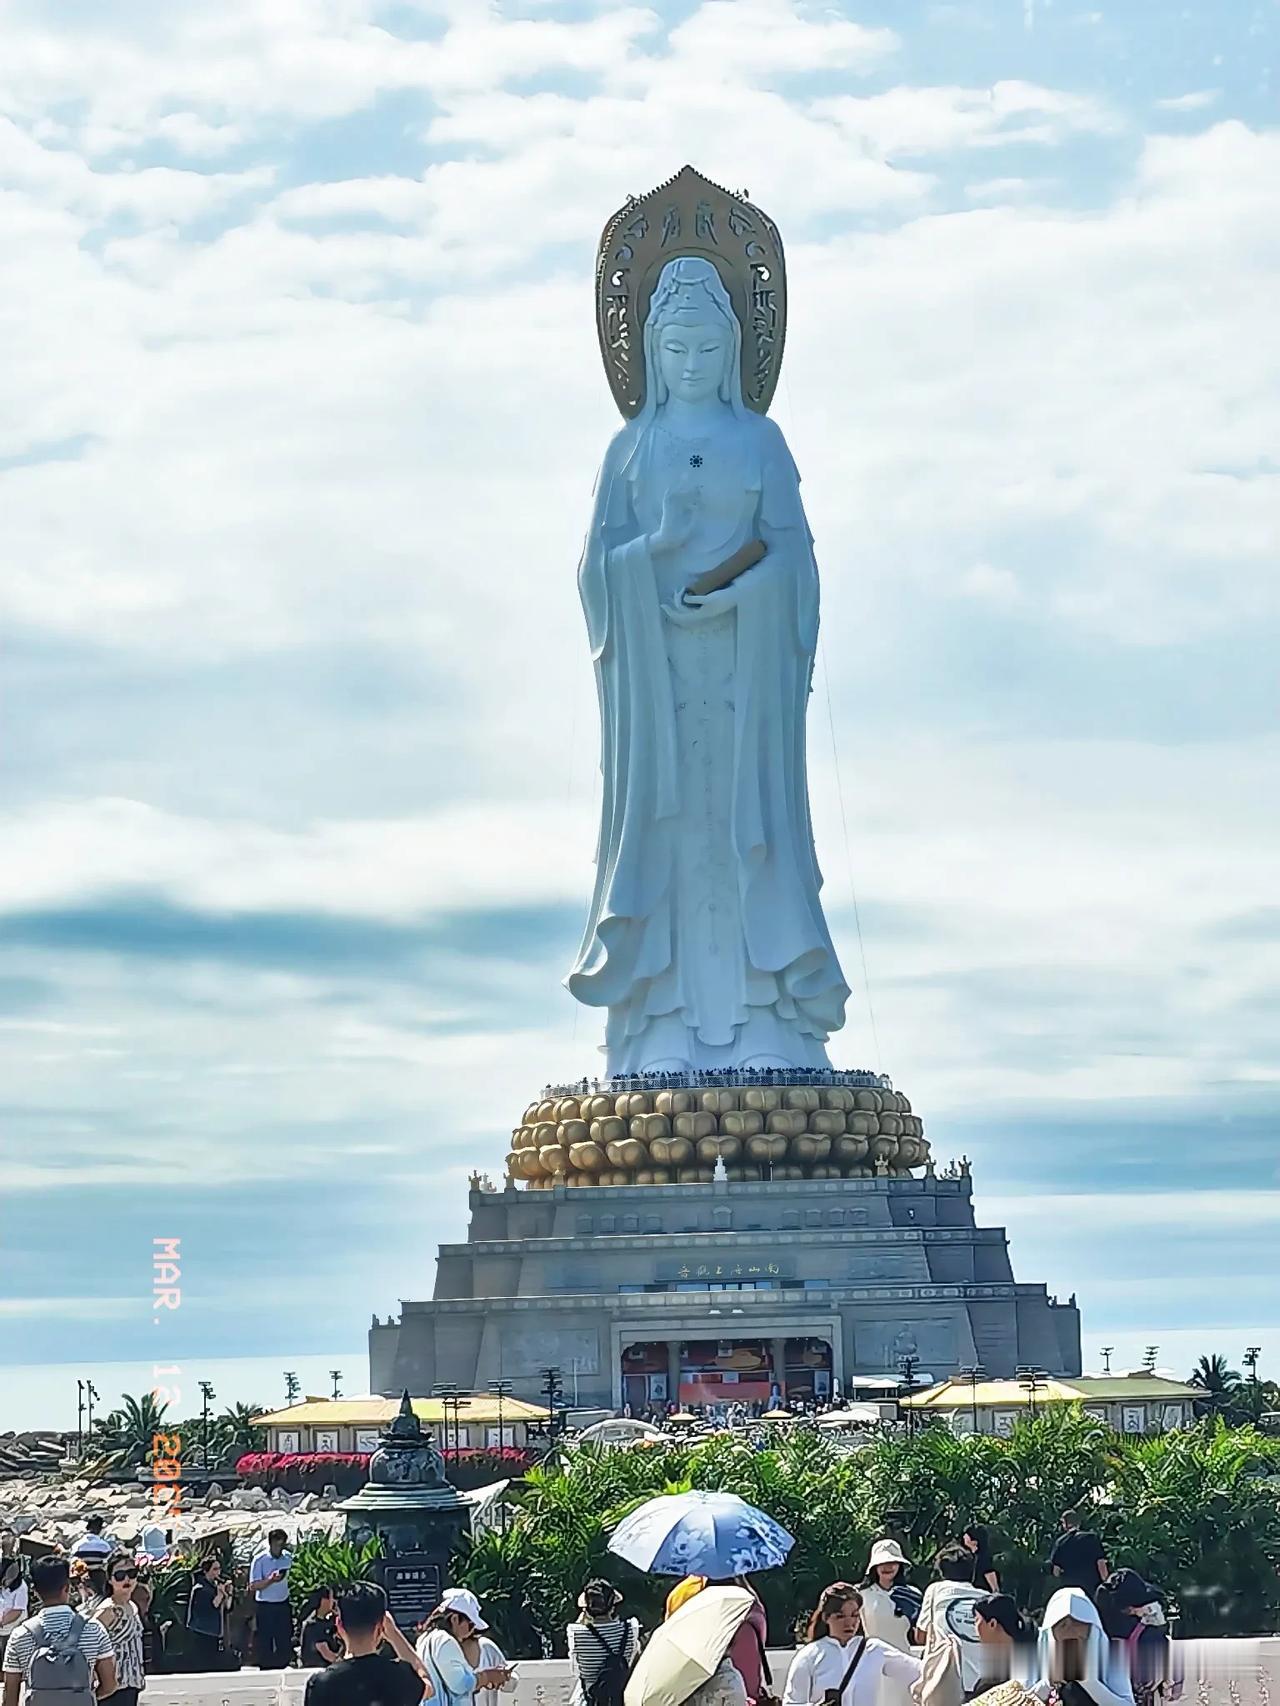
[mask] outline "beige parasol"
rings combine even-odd
[[[654,1633],[631,1674],[625,1690],[625,1706],[680,1706],[714,1674],[751,1611],[756,1599],[748,1590],[732,1587],[708,1587],[685,1602]]]

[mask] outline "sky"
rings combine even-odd
[[[1280,153],[1277,3],[1032,0],[688,0],[651,7],[603,0],[63,0],[8,0],[0,39],[0,1427],[66,1422],[79,1376],[113,1397],[146,1388],[158,1359],[236,1399],[279,1402],[286,1367],[363,1391],[368,1320],[432,1289],[435,1245],[464,1236],[468,1172],[501,1172],[509,1131],[544,1082],[592,1070],[602,1027],[562,990],[591,892],[597,754],[595,697],[574,575],[596,467],[616,421],[594,340],[592,263],[605,219],[688,161],[763,206],[787,243],[790,321],[775,414],[799,464],[823,582],[823,630],[810,718],[811,796],[830,924],[855,993],[833,1060],[887,1071],[913,1101],[939,1158],[971,1157],[980,1223],[1008,1226],[1017,1274],[1081,1301],[1088,1363],[1157,1343],[1170,1367],[1263,1344],[1262,1373],[1280,1374],[1280,939],[1277,643],[1280,639]],[[154,1328],[153,1239],[180,1240],[182,1304]]]

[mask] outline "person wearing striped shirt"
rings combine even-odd
[[[566,1633],[573,1686],[571,1706],[590,1706],[595,1687],[605,1669],[620,1656],[627,1672],[634,1663],[639,1649],[639,1626],[636,1619],[621,1617],[622,1594],[610,1583],[602,1578],[589,1581],[579,1599],[580,1620],[568,1626]]]
[[[3,1706],[18,1706],[19,1697],[34,1658],[47,1638],[66,1637],[77,1614],[70,1605],[70,1567],[67,1558],[50,1557],[34,1561],[31,1570],[31,1585],[41,1602],[41,1611],[18,1628],[8,1641],[3,1660]],[[117,1671],[111,1640],[102,1625],[91,1618],[81,1617],[80,1649],[96,1676],[97,1696],[101,1700],[117,1691]]]

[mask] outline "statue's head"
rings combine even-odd
[[[714,264],[696,257],[679,257],[664,266],[651,300],[644,330],[650,397],[658,407],[672,397],[693,403],[716,397],[730,406],[741,407],[739,374],[741,329]]]

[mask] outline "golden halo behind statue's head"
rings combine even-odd
[[[664,265],[679,256],[697,256],[715,265],[742,329],[741,381],[743,402],[756,413],[766,414],[778,381],[785,339],[786,285],[783,247],[775,225],[757,208],[686,167],[672,179],[640,199],[632,199],[609,220],[602,235],[597,258],[597,327],[607,378],[620,412],[629,420],[639,414],[645,404],[643,329],[653,291]]]

